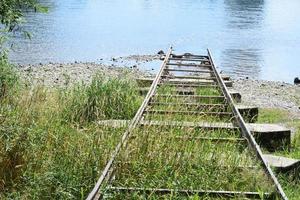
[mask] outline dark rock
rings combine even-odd
[[[190,53],[184,53],[184,56],[188,57],[193,55]]]
[[[118,60],[116,58],[112,58],[112,61],[116,62]]]
[[[161,50],[156,54],[161,55],[165,55],[164,51],[162,50]]]
[[[173,58],[178,58],[179,59],[183,58],[183,55],[172,55]]]
[[[299,85],[300,84],[300,80],[297,76],[294,80],[294,84],[297,85]]]
[[[137,65],[133,65],[132,68],[137,68]]]

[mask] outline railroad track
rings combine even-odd
[[[235,106],[223,80],[217,71],[209,51],[207,55],[195,55],[189,54],[175,55],[171,47],[164,59],[160,69],[149,90],[145,99],[112,155],[96,184],[87,199],[137,199],[144,198],[159,199],[163,197],[175,199],[183,199],[193,196],[200,196],[209,199],[231,198],[240,199],[287,199],[285,194],[272,171],[264,159],[261,151],[255,140],[246,126],[244,120]]]

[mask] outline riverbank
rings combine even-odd
[[[80,62],[70,63],[54,63],[23,66],[19,65],[18,68],[23,79],[29,84],[42,84],[48,87],[65,87],[79,82],[88,83],[92,80],[93,75],[99,73],[107,77],[122,77],[127,76],[129,79],[133,79],[143,77],[155,76],[155,71],[153,67],[150,71],[143,70],[146,68],[150,69],[155,64],[159,66],[159,55],[132,55],[125,57],[113,57],[109,59],[100,59],[100,62],[96,63],[84,63]],[[300,118],[300,87],[292,84],[281,82],[259,80],[241,79],[234,80],[233,89],[241,93],[243,104],[257,106],[263,108],[277,108],[286,110],[291,113],[290,118]]]

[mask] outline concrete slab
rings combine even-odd
[[[238,104],[236,106],[238,109],[240,113],[244,119],[246,123],[255,123],[257,121],[258,115],[258,111],[259,111],[258,107],[254,106],[251,106]]]
[[[227,88],[232,88],[233,86],[233,81],[227,80],[229,81],[225,80],[224,81],[224,82]]]
[[[223,79],[224,80],[230,80],[231,79],[230,76],[223,74],[221,74],[221,76]]]
[[[270,166],[274,167],[277,171],[286,172],[293,170],[297,170],[299,173],[300,167],[300,160],[290,158],[279,156],[277,156],[269,154],[264,154],[263,157]]]
[[[267,150],[271,152],[278,150],[283,150],[288,149],[290,148],[291,140],[291,130],[283,126],[275,124],[260,124],[248,123],[247,125],[251,132],[254,136],[258,144]]]
[[[229,90],[229,94],[230,93],[232,97],[236,104],[237,103],[241,103],[242,97],[240,93],[234,90]]]

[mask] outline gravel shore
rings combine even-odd
[[[106,60],[102,59],[97,63],[93,62],[85,63],[80,62],[70,63],[53,63],[34,65],[19,65],[17,69],[19,70],[21,77],[25,80],[30,84],[42,84],[49,87],[59,87],[69,85],[80,82],[89,83],[91,79],[96,73],[103,74],[104,76],[111,77],[127,76],[130,78],[144,77],[154,74],[141,69],[144,64],[152,62],[154,60],[158,60],[158,57],[154,55],[144,55],[142,56],[137,56],[119,57],[107,59]]]
[[[261,108],[278,108],[286,110],[290,112],[290,118],[300,118],[300,85],[295,85],[287,83],[280,82],[259,80],[254,80],[242,79],[240,80],[234,80],[233,88],[237,91],[242,95],[242,103],[244,104],[257,106]]]
[[[56,87],[67,86],[77,82],[89,83],[93,75],[100,73],[109,77],[122,77],[126,75],[130,78],[135,78],[155,75],[155,70],[154,69],[146,71],[146,69],[152,68],[148,66],[154,66],[159,67],[159,55],[131,55],[133,56],[121,57],[115,57],[107,59],[100,59],[100,62],[96,63],[83,63],[79,62],[71,63],[53,63],[36,65],[20,66],[18,68],[22,77],[31,84],[43,84],[49,87]],[[279,108],[287,110],[292,114],[291,117],[296,118],[300,118],[300,86],[281,82],[268,81],[258,80],[240,79],[238,80],[234,80],[233,89],[241,93],[243,104],[252,105],[264,108]]]

